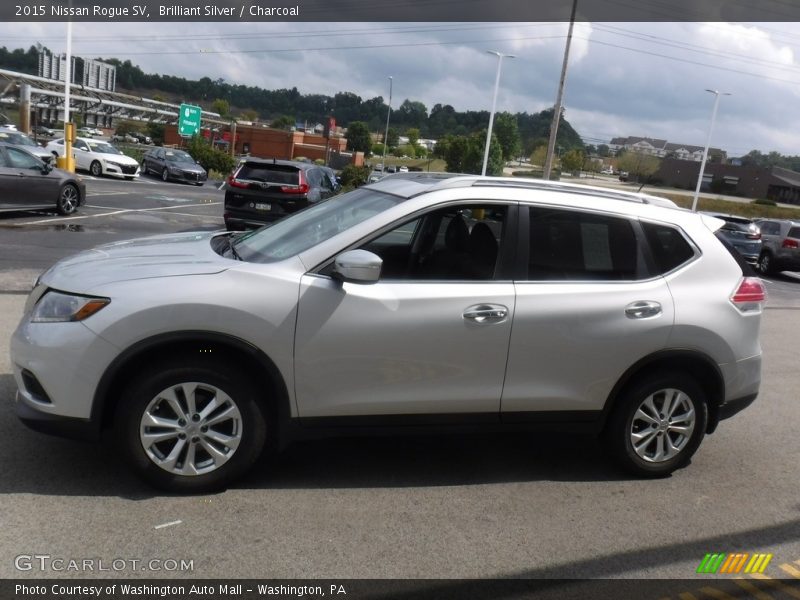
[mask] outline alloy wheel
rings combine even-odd
[[[217,470],[233,457],[242,439],[243,421],[239,407],[228,394],[216,386],[199,382],[185,382],[165,388],[149,402],[141,417],[139,431],[139,438],[146,454],[155,465],[172,474],[187,476],[203,475]]]
[[[686,393],[678,389],[666,388],[647,396],[634,413],[630,428],[630,443],[635,453],[643,460],[650,463],[661,463],[674,459],[686,446],[691,438],[697,421],[694,403]]]

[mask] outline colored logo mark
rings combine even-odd
[[[773,557],[773,554],[768,554],[758,553],[754,554],[744,553],[707,553],[697,569],[696,573],[710,574],[763,573],[769,563]]]

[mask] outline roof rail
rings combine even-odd
[[[660,204],[660,200],[644,194],[625,191],[620,191],[580,184],[529,179],[487,178],[475,179],[472,185],[476,187],[491,185],[527,189],[553,191],[580,194],[645,204]]]

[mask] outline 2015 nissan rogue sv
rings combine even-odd
[[[63,260],[39,277],[11,345],[19,417],[33,429],[86,438],[111,430],[126,460],[150,483],[163,489],[198,492],[228,485],[250,468],[265,445],[279,447],[295,437],[347,426],[431,425],[437,433],[456,423],[494,427],[566,428],[601,433],[624,466],[642,476],[662,476],[686,464],[707,432],[757,398],[762,355],[758,335],[765,294],[761,280],[747,275],[740,259],[715,236],[721,220],[675,208],[669,201],[644,195],[541,181],[409,173],[397,175],[319,203],[265,228],[245,233],[183,233],[108,244]]]

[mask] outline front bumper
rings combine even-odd
[[[101,436],[101,427],[99,421],[94,421],[90,419],[81,419],[61,416],[43,412],[32,406],[24,401],[19,391],[17,391],[15,402],[15,411],[17,416],[23,424],[35,431],[56,436],[85,441],[98,441]]]

